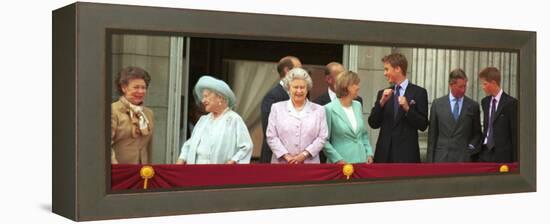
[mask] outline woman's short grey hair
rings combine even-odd
[[[307,88],[309,92],[312,88],[313,84],[312,80],[309,74],[305,69],[301,68],[294,68],[289,71],[283,80],[283,83],[286,90],[289,90],[289,86],[290,82],[296,79],[298,79],[305,80],[307,84]]]

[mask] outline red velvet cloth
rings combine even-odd
[[[492,173],[498,173],[502,164],[494,163],[432,163],[410,164],[398,164],[386,163],[388,164],[354,165],[354,173],[353,178],[380,178],[403,177],[428,176],[441,176],[462,175],[469,174]],[[509,173],[518,169],[518,163],[506,164],[509,168]]]
[[[280,164],[249,164],[245,165],[153,165],[155,173],[154,177],[148,180],[148,189],[162,188],[237,185],[245,185],[275,183],[294,183],[345,179],[342,169],[344,165],[332,164],[300,164],[296,165]],[[492,173],[498,173],[502,164],[492,163],[428,163],[424,164],[353,164],[354,172],[351,179],[388,178],[423,176],[439,176],[473,174]],[[143,189],[144,181],[140,175],[141,165],[112,165],[111,182],[112,190],[133,189]],[[518,163],[507,164],[510,172],[518,171]]]

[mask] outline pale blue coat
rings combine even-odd
[[[212,113],[201,116],[193,130],[191,137],[183,144],[179,158],[186,161],[189,164],[196,164],[197,149],[200,144],[207,144],[210,149],[210,160],[211,164],[223,164],[231,160],[235,161],[240,164],[245,164],[250,163],[253,148],[253,144],[246,125],[240,116],[232,110],[228,110],[220,116],[218,121],[214,122]],[[201,145],[203,148],[205,145]]]

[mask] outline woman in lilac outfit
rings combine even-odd
[[[286,163],[290,164],[311,163],[319,163],[319,153],[323,148],[328,134],[324,108],[317,104],[310,102],[307,98],[308,91],[312,89],[312,80],[307,71],[301,68],[294,68],[288,72],[283,81],[286,88],[290,96],[289,100],[276,103],[272,105],[266,133],[268,144],[273,152],[271,163]]]

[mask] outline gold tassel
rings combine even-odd
[[[504,173],[509,172],[509,167],[506,165],[501,165],[499,169],[499,172]]]
[[[343,167],[342,171],[344,175],[345,175],[347,180],[349,180],[351,175],[354,173],[354,168],[352,164],[345,164]]]
[[[148,180],[154,177],[155,173],[155,172],[152,166],[143,166],[140,170],[140,174],[142,178],[143,180],[144,178],[144,184],[143,189],[147,189],[148,185]]]

